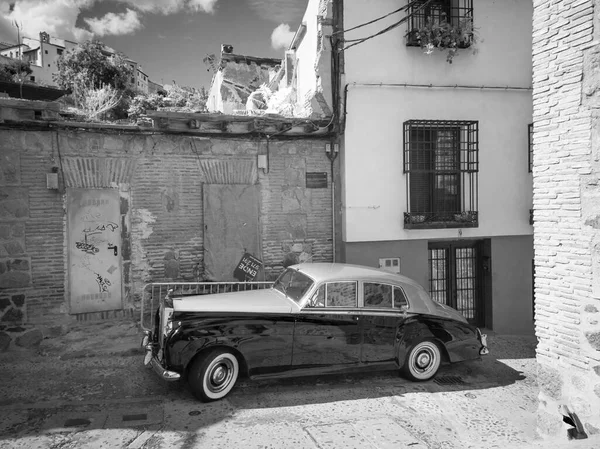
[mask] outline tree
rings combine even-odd
[[[32,72],[29,62],[13,59],[7,61],[3,59],[0,62],[0,81],[18,82],[22,82],[26,76],[30,75]]]
[[[111,86],[118,90],[125,90],[132,75],[132,70],[122,54],[108,52],[100,41],[86,41],[72,50],[66,52],[58,58],[57,63],[58,72],[53,75],[53,79],[61,88],[72,90],[78,84],[92,85],[95,89],[105,86]]]
[[[157,93],[148,95],[144,94],[139,94],[131,100],[128,112],[130,118],[137,119],[147,111],[166,110],[182,112],[207,112],[206,103],[209,95],[204,87],[200,89],[183,87],[176,85],[167,86],[164,93]]]
[[[134,95],[129,82],[132,75],[132,69],[122,54],[109,52],[101,42],[95,41],[86,41],[70,51],[64,53],[57,60],[57,73],[53,74],[54,81],[62,88],[72,92],[75,103],[84,113],[86,117],[95,118],[108,116],[117,119],[125,117],[129,102]],[[89,105],[86,97],[94,98],[93,105]],[[91,111],[102,111],[97,113]]]

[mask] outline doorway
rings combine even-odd
[[[205,274],[211,281],[235,281],[234,271],[242,256],[247,252],[260,259],[259,204],[259,193],[258,186],[253,185],[204,184],[204,256]]]
[[[119,191],[114,189],[84,189],[68,188],[67,193],[69,286],[71,314],[78,314],[122,309],[122,273],[120,200]]]
[[[456,242],[429,242],[429,289],[431,297],[436,301],[454,308],[464,315],[468,322],[477,326],[484,326],[485,317],[482,290],[483,282],[482,241],[460,241]]]

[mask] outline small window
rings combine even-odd
[[[62,55],[63,53],[63,49],[58,49],[57,47],[57,53],[58,55]]]
[[[393,299],[394,301],[394,308],[400,309],[404,309],[408,308],[408,302],[406,296],[404,292],[401,288],[397,287],[394,287]]]
[[[131,78],[131,83],[134,84],[135,83],[135,79],[133,78]]]
[[[35,76],[31,75],[33,76],[30,76],[30,81],[35,82]]]
[[[48,50],[43,51],[46,53],[44,54],[48,54]]]
[[[533,168],[533,123],[528,125],[528,172],[531,173]]]
[[[364,307],[368,308],[372,307],[377,308],[392,308],[393,304],[393,292],[392,285],[372,283],[364,283]]]

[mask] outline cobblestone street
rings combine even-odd
[[[164,383],[143,366],[141,353],[137,348],[139,334],[133,325],[116,327],[89,326],[89,339],[73,331],[61,339],[45,340],[38,356],[17,358],[14,363],[8,363],[8,354],[1,355],[2,378],[14,380],[0,385],[0,448],[242,448],[410,448],[421,449],[555,447],[598,448],[598,440],[566,441],[551,443],[537,440],[535,428],[538,390],[535,379],[535,337],[490,336],[491,355],[479,361],[443,367],[435,381],[411,384],[392,371],[341,376],[326,376],[274,381],[242,381],[224,401],[207,404],[195,401],[186,385]],[[78,338],[82,342],[79,348],[75,342]]]

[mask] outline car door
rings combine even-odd
[[[361,335],[359,318],[360,314],[357,305],[358,283],[354,281],[341,281],[339,282],[329,282],[321,285],[301,312],[296,315],[296,321],[294,333],[292,364],[293,368],[358,364],[360,360]]]
[[[406,318],[407,299],[404,291],[398,286],[376,282],[363,282],[363,294],[361,322],[362,342],[361,362],[366,363],[393,363],[397,356],[397,345],[402,337],[402,323]]]

